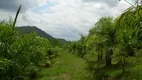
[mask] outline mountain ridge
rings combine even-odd
[[[35,26],[20,26],[16,27],[17,30],[24,33],[29,33],[36,32],[36,34],[42,37],[48,38],[52,43],[52,40],[56,41],[54,40],[56,40],[61,43],[65,43],[68,42],[68,41],[62,38],[56,38],[52,36],[46,32]]]

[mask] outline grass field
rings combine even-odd
[[[86,67],[88,66],[87,63],[83,59],[71,54],[65,53],[64,53],[57,57],[58,58],[53,59],[53,63],[49,68],[45,68],[41,70],[38,74],[40,75],[38,79],[36,80],[95,80],[94,76],[93,78],[93,73]],[[124,76],[125,77],[121,76],[121,72],[122,72],[121,66],[113,65],[107,68],[107,67],[103,69],[100,70],[106,73],[105,74],[109,76],[109,78],[105,78],[105,80],[141,80],[142,78],[141,73],[142,75],[142,66],[141,68],[142,64],[141,61],[142,57],[141,56],[139,57],[131,57],[127,58],[127,62],[128,64],[126,66],[126,72]]]
[[[42,69],[39,73],[40,77],[39,80],[92,80],[92,74],[89,70],[85,69],[87,68],[87,63],[82,59],[76,56],[71,54],[64,53],[60,55],[60,56],[53,60],[54,63],[50,66],[52,67]]]

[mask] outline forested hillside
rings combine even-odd
[[[54,44],[55,43],[51,41],[57,41],[55,42],[62,43],[63,44],[69,42],[64,39],[58,38],[56,38],[52,37],[52,36],[40,29],[35,26],[23,26],[21,27],[16,27],[17,30],[24,33],[33,33],[34,32],[39,36],[46,38],[48,38],[48,40]]]
[[[45,32],[35,26],[24,26],[20,27],[17,27],[15,28],[21,32],[26,33],[28,33],[37,32],[35,33],[42,37],[49,38],[54,38],[52,36]]]
[[[80,34],[81,38],[77,41],[68,42],[63,39],[57,39],[51,36],[39,29],[35,27],[23,27],[19,28],[15,27],[16,22],[21,9],[21,5],[16,14],[14,21],[1,21],[0,24],[0,80],[142,80],[142,3],[138,0],[135,5],[129,4],[132,6],[125,10],[125,11],[115,18],[109,16],[98,19],[96,23],[92,27],[89,31],[87,36]]]

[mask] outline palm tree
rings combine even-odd
[[[98,54],[98,60],[102,59],[103,55],[104,52],[105,56],[106,66],[111,65],[111,61],[112,57],[111,57],[113,54],[113,48],[115,44],[115,36],[116,38],[115,34],[117,30],[115,26],[114,25],[113,18],[109,17],[103,17],[100,19],[99,20],[95,25],[94,28],[93,28],[89,31],[89,35],[95,38],[95,40],[93,41],[96,48],[99,53]]]
[[[134,56],[135,52],[134,50],[138,49],[136,50],[138,50],[140,46],[137,44],[140,44],[138,43],[142,41],[141,37],[142,33],[141,30],[142,32],[142,15],[141,17],[142,11],[142,5],[140,4],[139,3],[140,0],[137,0],[136,3],[136,7],[130,6],[132,7],[130,7],[126,10],[117,18],[116,17],[115,23],[116,21],[116,26],[118,27],[117,40],[119,42],[118,46],[119,45],[118,49],[120,50],[120,54],[118,54],[122,56],[123,66],[123,75],[125,71],[125,69],[126,58],[129,56]]]
[[[90,37],[88,36],[83,36],[81,33],[80,35],[81,37],[79,41],[77,41],[75,46],[78,52],[78,55],[83,58],[87,51],[87,47],[88,47],[87,41],[88,41]]]

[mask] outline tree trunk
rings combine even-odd
[[[83,46],[82,59],[86,53],[86,46]]]
[[[98,53],[98,61],[102,59],[103,53],[102,49],[100,49]]]
[[[113,53],[113,51],[111,49],[110,51],[107,55],[106,53],[106,59],[105,57],[106,61],[106,66],[110,66],[112,64],[111,61],[112,60],[111,56]]]
[[[98,62],[100,59],[100,53],[98,51]]]
[[[123,57],[123,63],[122,74],[124,77],[125,69],[126,59],[127,58]]]
[[[110,66],[111,64],[111,60],[110,55],[106,55],[106,66]]]
[[[100,59],[104,58],[103,57],[103,51],[102,48],[100,54],[101,52],[100,56]]]

